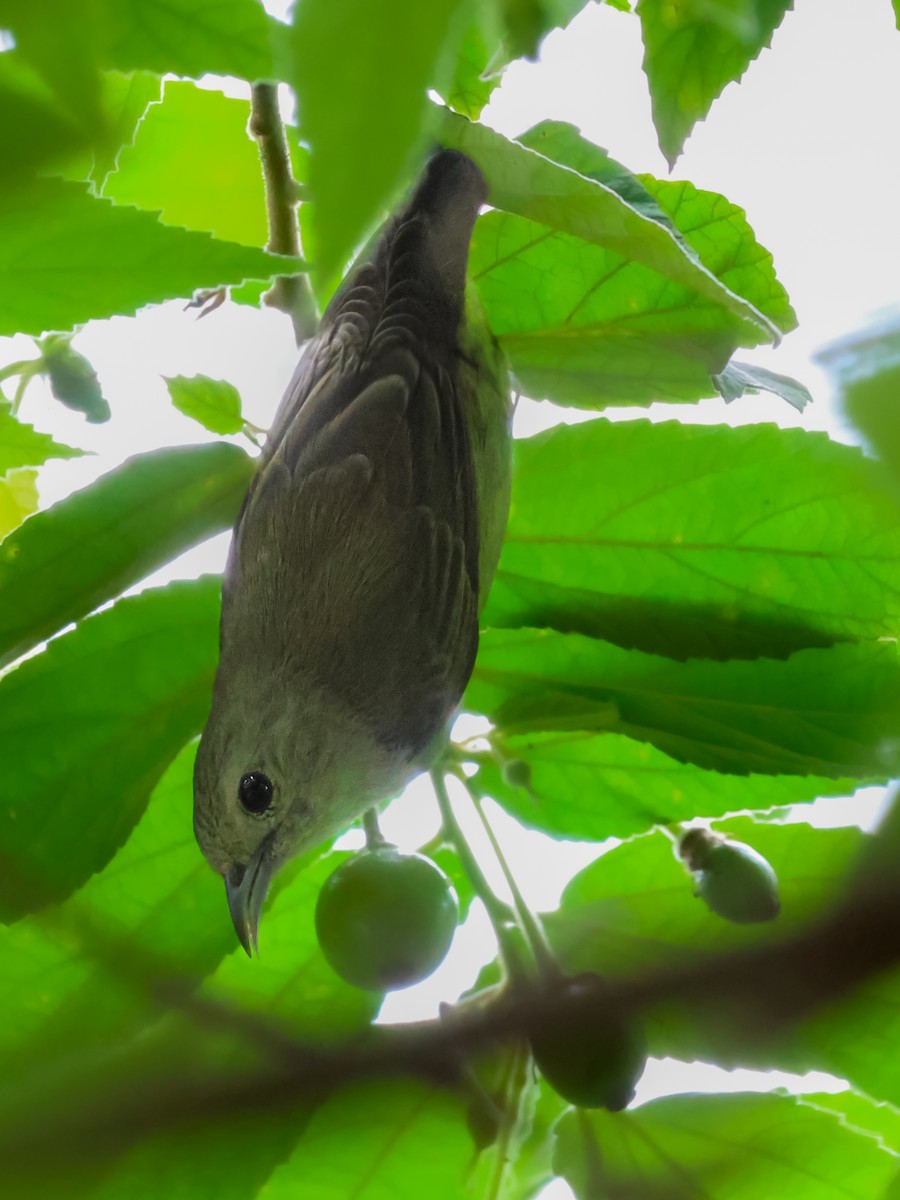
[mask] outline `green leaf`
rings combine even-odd
[[[0,481],[0,539],[4,538],[21,524],[23,520],[37,509],[39,501],[36,482],[37,472],[29,469],[18,469],[9,472]]]
[[[410,174],[426,143],[430,112],[427,90],[440,84],[446,57],[454,52],[462,33],[460,0],[435,0],[427,5],[414,0],[394,0],[388,11],[365,0],[346,0],[336,7],[331,0],[306,0],[294,8],[289,79],[297,95],[301,132],[311,149],[309,188],[317,234],[316,273],[326,278],[339,271]]]
[[[600,183],[612,190],[634,209],[650,219],[667,227],[682,247],[688,251],[689,244],[638,177],[616,160],[602,147],[589,141],[575,125],[562,121],[544,120],[531,127],[516,139],[519,143]]]
[[[278,43],[280,28],[277,22],[268,17],[258,0],[178,0],[177,5],[168,0],[102,0],[101,7],[107,27],[105,65],[122,70],[139,69],[197,77],[210,73],[252,80],[273,78],[273,49]]]
[[[174,407],[212,432],[222,435],[241,433],[244,425],[241,409],[241,397],[235,386],[223,380],[215,380],[206,376],[199,375],[191,377],[182,376],[164,377]]]
[[[658,180],[648,175],[639,175],[638,181],[650,194],[707,268],[734,293],[746,299],[769,318],[783,333],[796,328],[797,320],[784,288],[776,277],[772,256],[757,240],[743,209],[718,193],[699,189],[687,181]]]
[[[292,1033],[320,1040],[359,1033],[375,1015],[380,998],[347,986],[329,968],[319,950],[312,917],[318,892],[341,856],[317,855],[274,899],[262,919],[260,960],[250,964],[228,930],[234,949],[204,983],[201,995],[225,1005],[224,1012],[262,1012]],[[117,1165],[97,1199],[123,1196],[152,1198],[169,1189],[193,1195],[204,1188],[221,1200],[240,1200],[254,1194],[285,1161],[302,1135],[315,1097],[308,1096],[306,1102],[264,1114],[265,1121],[247,1120],[247,1113],[217,1115],[198,1128],[194,1122],[148,1138]],[[243,1024],[237,1021],[215,1057],[227,1066],[229,1053],[236,1059],[234,1071],[239,1071],[247,1048],[241,1048]],[[177,1021],[169,1032],[166,1042],[174,1048],[198,1038],[190,1018]],[[216,880],[222,926],[229,924],[224,891]]]
[[[661,831],[654,831],[615,847],[575,875],[565,889],[558,913],[545,915],[549,936],[568,971],[599,969],[611,978],[626,978],[653,967],[670,966],[689,953],[699,955],[759,941],[770,935],[760,926],[736,926],[715,916],[694,893],[693,879],[678,858],[672,839]],[[740,817],[716,823],[716,830],[751,846],[768,859],[778,873],[783,905],[778,932],[793,930],[819,909],[830,890],[840,886],[849,876],[863,837],[857,828],[817,831],[806,825],[775,826]],[[651,1053],[662,1055],[670,1051],[672,1034],[655,1010],[647,1027]]]
[[[754,848],[769,861],[779,877],[781,913],[775,926],[736,926],[713,915],[694,894],[691,878],[676,857],[671,840],[660,832],[637,838],[606,854],[575,877],[566,888],[560,912],[543,918],[551,940],[569,971],[595,970],[617,978],[682,964],[688,955],[701,955],[791,936],[833,907],[857,872],[861,857],[874,840],[855,828],[817,829],[801,824],[758,823],[741,816],[717,823],[715,829]],[[846,1079],[871,1096],[900,1104],[900,1083],[895,1066],[895,1049],[900,1037],[900,972],[895,970],[867,982],[845,1001],[827,1006],[786,1033],[752,1020],[725,1021],[721,1001],[713,993],[708,1006],[674,1007],[661,1003],[648,1014],[646,1031],[653,1055],[797,1072],[826,1071]]]
[[[231,1025],[226,1014],[240,1011],[235,1002],[254,1009],[259,1001],[283,1024],[287,1010],[308,1019],[312,1034],[359,1032],[374,1015],[377,998],[346,986],[324,966],[312,933],[312,910],[316,892],[335,863],[326,856],[296,879],[278,899],[266,922],[277,919],[279,905],[304,880],[305,922],[298,927],[297,901],[286,915],[284,953],[268,945],[260,971],[239,952],[226,960],[209,989],[229,969],[234,982],[233,1006],[218,1009],[226,1018],[210,1032],[189,1013],[148,1031],[131,1046],[117,1048],[128,1074],[111,1082],[127,1085],[126,1107],[133,1097],[169,1087],[169,1104],[179,1104],[176,1071],[186,1062],[194,1067],[186,1082],[193,1088],[215,1085],[217,1077],[229,1085],[245,1071],[252,1086],[254,1071],[273,1069],[268,1054],[255,1066],[253,1032],[266,1027],[239,1015]],[[157,1197],[162,1189],[193,1195],[205,1190],[223,1200],[240,1200],[255,1193],[276,1172],[271,1186],[281,1187],[299,1171],[290,1151],[302,1136],[316,1097],[300,1095],[298,1102],[260,1113],[259,1121],[241,1105],[213,1107],[212,1113],[194,1112],[173,1126],[165,1107],[151,1108],[142,1143],[115,1162],[116,1140],[129,1130],[117,1128],[115,1109],[107,1115],[98,1156],[108,1178],[97,1197]],[[385,1134],[403,1140],[398,1153],[412,1151],[429,1132],[443,1135],[460,1110],[439,1092],[434,1102],[405,1105],[395,1117],[388,1106],[384,1115]],[[103,1109],[108,1083],[103,1055],[88,1062],[89,1077],[78,1079],[79,1055],[70,1048],[53,1074],[87,1092],[87,1105]],[[326,1169],[312,1145],[295,1156],[296,1164],[309,1162],[310,1172]],[[0,1089],[0,1111],[13,1107],[16,1121],[22,1121],[22,1104],[14,1109],[11,1088]],[[26,1179],[40,1182],[44,1162],[28,1163]],[[469,1147],[464,1125],[458,1121],[452,1139]],[[364,1147],[360,1141],[353,1156],[343,1156],[349,1174]],[[47,1148],[50,1159],[60,1153],[50,1125]],[[29,1096],[37,1112],[42,1099],[53,1108],[53,1097]],[[141,1041],[150,1044],[152,1055],[140,1054]],[[403,1116],[409,1118],[409,1130],[401,1124]],[[303,1010],[311,995],[312,1009]]]
[[[54,161],[71,161],[89,145],[90,134],[74,122],[45,79],[13,49],[0,53],[0,108],[4,114],[0,128],[0,160],[3,164],[5,191],[9,191],[32,178],[35,169]]]
[[[153,104],[160,103],[163,83],[158,75],[144,71],[125,73],[109,70],[102,77],[102,101],[109,131],[108,149],[95,148],[90,178],[100,194],[109,175],[117,168],[122,150],[131,145],[143,118]]]
[[[150,72],[133,72],[105,71],[100,74],[100,100],[104,125],[102,138],[96,139],[77,156],[65,155],[54,161],[44,173],[72,181],[91,182],[97,194],[101,194],[107,177],[116,167],[117,160],[123,148],[131,144],[142,119],[151,104],[160,102],[163,83],[159,76]]]
[[[886,1148],[900,1155],[900,1110],[886,1103],[877,1103],[853,1090],[835,1093],[805,1093],[798,1097],[801,1103],[838,1114],[849,1126],[868,1132],[881,1139]]]
[[[551,170],[567,169],[562,178],[536,178],[533,185],[553,197],[557,208],[535,220],[494,210],[476,224],[470,264],[491,325],[526,393],[584,407],[659,400],[691,401],[714,393],[710,375],[723,371],[733,350],[776,338],[775,328],[792,329],[795,318],[768,254],[756,241],[742,210],[715,193],[703,192],[689,184],[634,177],[570,125],[546,121],[523,135],[522,144],[546,157],[530,158]],[[484,170],[496,159],[491,198],[493,204],[533,216],[538,205],[496,191],[514,171],[523,174],[522,147],[507,151],[485,150]],[[595,231],[584,224],[589,178],[607,207],[604,225]],[[747,320],[750,307],[765,326]],[[568,226],[560,217],[572,212]]]
[[[281,888],[267,906],[260,927],[261,960],[251,966],[238,946],[203,984],[203,993],[227,1004],[240,1004],[244,1009],[269,1013],[288,1026],[294,1034],[323,1042],[345,1036],[366,1025],[376,1014],[382,998],[376,993],[363,991],[344,982],[330,967],[319,948],[314,922],[315,905],[324,882],[350,854],[334,853],[322,854],[317,850],[306,856],[307,865],[293,864],[289,883]],[[222,896],[223,919],[227,919],[227,904]]]
[[[220,580],[208,578],[131,597],[87,620],[0,679],[0,757],[15,766],[16,784],[0,808],[0,913],[6,922],[70,893],[106,863],[122,843],[146,805],[149,794],[178,750],[201,729],[208,709],[216,660]]]
[[[506,1164],[506,1175],[504,1181],[508,1189],[508,1200],[533,1200],[540,1195],[540,1191],[553,1181],[552,1156],[555,1140],[552,1128],[567,1105],[543,1079],[538,1076],[533,1078],[529,1091],[535,1098],[526,1110],[527,1124],[520,1131],[519,1145],[515,1146],[515,1159]],[[478,1164],[479,1174],[472,1173],[474,1180],[482,1180],[487,1189],[496,1177],[489,1178],[481,1165],[489,1155],[482,1155]],[[494,1148],[494,1168],[498,1158],[504,1154],[505,1148],[499,1144]]]
[[[118,1163],[105,1164],[107,1178],[90,1196],[90,1200],[119,1200],[126,1195],[132,1200],[157,1200],[162,1194],[187,1198],[206,1196],[221,1200],[242,1200],[266,1194],[271,1173],[291,1154],[314,1110],[313,1102],[307,1100],[273,1111],[240,1111],[240,1106],[215,1117],[199,1113],[194,1120],[184,1121],[172,1132],[148,1136]],[[136,1072],[138,1086],[142,1077]]]
[[[140,124],[133,145],[120,154],[116,172],[107,181],[103,195],[121,204],[130,204],[142,209],[158,210],[165,224],[214,233],[220,239],[261,247],[268,239],[265,192],[257,147],[246,131],[251,109],[248,101],[233,99],[188,82],[168,80],[162,102],[151,106]]]
[[[333,855],[309,854],[293,880],[270,898],[264,921],[265,959],[260,971],[248,964],[234,934],[221,881],[202,858],[193,836],[190,815],[195,742],[176,757],[155,789],[141,819],[114,860],[49,917],[41,913],[0,931],[5,977],[16,990],[7,1000],[0,1050],[4,1078],[8,1084],[18,1072],[34,1071],[37,1061],[58,1063],[66,1056],[79,1060],[88,1049],[105,1050],[112,1041],[129,1037],[145,1022],[156,1022],[158,1002],[148,991],[147,979],[165,974],[187,993],[206,975],[208,997],[273,1012],[296,1025],[299,1032],[344,1033],[371,1020],[379,997],[350,988],[331,972],[317,948],[312,915],[319,888],[340,859]]]
[[[505,44],[494,62],[495,66],[505,65],[510,60],[521,57],[537,61],[540,44],[549,32],[557,28],[565,28],[580,11],[587,7],[588,0],[500,0],[506,28]],[[610,0],[615,7],[621,7],[621,0]]]
[[[193,772],[197,741],[192,741],[180,750],[152,791],[151,799],[128,839],[105,869],[91,877],[60,913],[62,925],[77,928],[80,915],[89,929],[91,922],[113,929],[131,943],[137,962],[143,952],[157,966],[163,961],[174,976],[179,973],[199,978],[213,971],[223,957],[238,949],[224,901],[222,881],[204,860],[194,838],[190,817]],[[53,929],[38,916],[25,922],[35,928]],[[98,982],[93,1000],[98,1003],[102,985]]]
[[[266,1188],[267,1200],[293,1200],[301,1190],[304,1200],[375,1200],[390,1196],[393,1200],[415,1200],[426,1195],[433,1200],[459,1200],[472,1153],[462,1103],[448,1092],[416,1082],[379,1081],[345,1088],[331,1097],[313,1117],[293,1156],[273,1173]]]
[[[23,466],[39,466],[51,458],[69,459],[81,456],[86,451],[57,442],[51,435],[39,432],[13,415],[8,405],[0,401],[0,475]]]
[[[107,134],[101,102],[101,80],[98,55],[100,32],[97,8],[91,2],[75,6],[64,0],[43,0],[39,6],[24,0],[0,0],[0,26],[13,32],[18,56],[29,64],[40,76],[72,123],[94,143],[103,143]]]
[[[878,324],[859,330],[821,350],[816,356],[817,361],[830,375],[833,388],[847,417],[865,435],[892,476],[895,489],[900,478],[900,423],[897,416],[897,398],[900,393],[900,316],[894,311]]]
[[[591,4],[591,0],[518,0],[501,0],[501,4],[477,5],[463,37],[452,82],[446,92],[446,99],[450,107],[472,121],[476,121],[496,88],[501,82],[506,66],[522,52],[532,57],[547,34],[556,28],[565,28],[578,13]],[[530,45],[516,45],[512,26],[517,18],[524,18],[525,32],[530,39]],[[614,6],[627,11],[629,0],[606,0]],[[508,33],[503,33],[500,10],[505,21]]]
[[[92,484],[31,518],[0,547],[0,665],[7,664],[58,630],[134,584],[184,550],[227,527],[234,520],[254,467],[242,450],[225,444],[157,450],[131,459]]]
[[[658,402],[691,402],[714,393],[710,375],[722,371],[737,346],[760,343],[755,328],[740,323],[724,308],[619,254],[514,215],[492,210],[478,219],[473,236],[470,266],[490,325],[507,358],[520,390],[529,397],[587,409]]]
[[[250,1113],[241,1101],[237,1084],[270,1066],[269,1057],[253,1046],[251,1037],[237,1047],[196,1015],[191,1024],[173,1023],[171,1016],[89,1055],[68,1054],[19,1088],[0,1087],[0,1148],[3,1152],[5,1194],[21,1198],[46,1197],[86,1200],[109,1182],[105,1195],[159,1195],[158,1187],[192,1196],[212,1177],[210,1194],[240,1196],[256,1193],[238,1190],[251,1174],[248,1163],[272,1153],[272,1131],[287,1124],[295,1138],[302,1127],[303,1104],[282,1105],[279,1118],[265,1110]],[[178,1179],[176,1159],[152,1162],[149,1168],[133,1170],[134,1159],[162,1142],[174,1143],[191,1140],[191,1171]],[[169,979],[148,979],[148,985],[165,994],[171,990]],[[216,1156],[210,1155],[213,1132],[219,1135]],[[159,1130],[177,1130],[175,1137],[156,1136]],[[134,1157],[125,1153],[138,1141],[141,1148]],[[227,1013],[211,1025],[229,1024]],[[241,1156],[238,1166],[230,1161],[231,1152]],[[48,1083],[52,1071],[57,1088]],[[168,1165],[174,1178],[165,1177]]]
[[[554,1167],[567,1179],[579,1200],[610,1196],[673,1200],[757,1200],[761,1197],[792,1197],[796,1200],[875,1200],[896,1171],[895,1158],[871,1140],[844,1127],[833,1115],[807,1107],[793,1097],[774,1094],[666,1096],[628,1112],[616,1114],[570,1110],[558,1123]]]
[[[759,391],[765,391],[783,398],[798,412],[802,412],[808,403],[812,403],[812,396],[805,386],[792,378],[751,364],[731,361],[722,373],[713,377],[713,383],[727,404],[747,393],[754,394]]]
[[[785,1063],[788,1070],[822,1069],[846,1079],[873,1098],[900,1106],[900,1083],[895,1066],[896,1047],[900,1041],[900,972],[893,970],[868,981],[843,1002],[826,1006],[796,1029],[789,1043],[782,1043],[774,1054],[765,1043],[761,1047],[725,1045],[725,1050],[732,1059],[758,1062],[764,1057],[770,1061],[776,1057]]]
[[[489,202],[496,208],[575,239],[602,247],[613,255],[613,264],[630,261],[644,266],[708,300],[748,327],[748,335],[759,341],[778,340],[777,327],[752,304],[728,289],[668,227],[628,204],[615,190],[508,139],[480,124],[472,124],[445,109],[439,133],[443,144],[467,153],[481,167],[490,189]],[[603,277],[603,271],[588,272],[592,284]]]
[[[48,916],[42,913],[0,930],[0,950],[4,961],[5,1015],[0,1037],[0,1062],[5,1085],[13,1087],[35,1071],[38,1063],[59,1065],[66,1057],[101,1052],[144,1020],[156,1020],[158,1005],[147,992],[145,977],[133,967],[146,961],[148,971],[163,970],[185,986],[209,973],[236,946],[220,880],[205,864],[194,839],[189,818],[195,742],[179,752],[153,791],[149,804],[126,842],[104,870],[87,881],[80,891]],[[111,937],[128,946],[128,956],[99,954]]]
[[[206,234],[165,227],[153,215],[93,197],[82,185],[50,179],[0,195],[0,335],[21,332],[39,334],[48,329],[64,330],[89,319],[132,313],[144,305],[190,294],[196,289],[286,273],[300,265],[295,260],[215,239]]]
[[[634,175],[608,155],[604,149],[586,140],[575,126],[563,122],[545,121],[533,127],[519,139],[524,145],[611,188],[636,210],[673,232],[682,247],[734,293],[751,303],[785,333],[795,328],[797,323],[785,290],[776,277],[771,254],[758,243],[742,209],[717,193],[699,189],[687,181],[660,180],[648,174]]]
[[[735,925],[714,915],[694,893],[694,883],[668,835],[659,831],[637,837],[606,853],[577,874],[566,887],[558,914],[546,914],[549,934],[569,970],[598,970],[614,978],[624,978],[682,962],[687,954],[699,955],[764,942],[772,937],[774,928],[761,925]],[[849,880],[867,838],[856,827],[817,829],[805,824],[780,825],[740,816],[717,822],[714,828],[732,840],[744,842],[766,858],[778,875],[782,905],[776,928],[780,939],[797,932],[812,917],[829,908]],[[715,1044],[718,1032],[704,1028],[698,1015],[684,1017],[685,1028],[701,1040],[699,1045],[682,1045],[679,1029],[664,1003],[652,1013],[648,1028],[651,1053],[705,1056]],[[750,1046],[760,1031],[745,1031],[745,1042]]]
[[[527,763],[530,777],[528,786],[511,786],[495,761],[484,762],[474,780],[478,787],[497,800],[523,824],[560,837],[601,841],[609,837],[626,838],[655,826],[744,810],[762,810],[811,801],[820,796],[849,794],[857,787],[853,780],[828,780],[812,776],[729,776],[679,763],[652,747],[620,735],[575,732],[520,735],[507,738],[502,745],[504,756]]]
[[[266,907],[263,960],[248,964],[234,937],[221,882],[202,860],[191,833],[189,814],[194,745],[178,756],[155,791],[142,820],[115,859],[50,919],[30,918],[0,934],[14,996],[9,998],[0,1047],[4,1083],[0,1090],[4,1134],[15,1141],[15,1124],[43,1113],[47,1154],[30,1156],[22,1173],[35,1194],[58,1194],[40,1186],[46,1167],[70,1170],[84,1159],[82,1147],[60,1144],[54,1116],[67,1134],[72,1125],[71,1094],[82,1096],[78,1117],[89,1125],[106,1111],[102,1138],[93,1138],[94,1167],[108,1177],[99,1196],[154,1196],[170,1188],[192,1194],[205,1187],[223,1200],[254,1194],[299,1139],[310,1108],[308,1101],[261,1113],[259,1122],[244,1110],[213,1109],[206,1122],[202,1110],[172,1126],[169,1109],[180,1102],[179,1072],[189,1067],[188,1084],[195,1088],[249,1069],[253,1038],[242,1016],[229,1023],[228,1014],[244,1008],[268,1012],[303,1035],[349,1034],[365,1027],[376,1010],[379,998],[348,987],[330,972],[316,946],[312,915],[318,889],[335,866],[335,856],[308,855],[305,867]],[[230,949],[200,1002],[216,1001],[225,1020],[210,1028],[189,1009],[177,1011],[198,980],[213,969]],[[142,1143],[117,1158],[130,1141],[130,1105],[137,1097]],[[172,997],[174,1009],[160,1022],[160,1000]],[[168,1089],[167,1103],[153,1107],[151,1097]],[[115,1088],[124,1086],[123,1106],[115,1106]],[[23,1103],[21,1075],[30,1083]],[[259,1068],[272,1069],[267,1055]],[[113,938],[111,955],[103,938]]]
[[[837,387],[843,390],[859,380],[875,376],[896,366],[900,358],[900,310],[894,308],[886,311],[881,319],[836,340],[818,351],[814,358],[828,371]]]
[[[695,123],[704,117],[726,85],[741,78],[751,61],[768,45],[786,12],[793,7],[792,0],[685,0],[675,6],[667,0],[638,0],[637,12],[641,20],[644,45],[644,68],[649,83],[654,119],[661,151],[672,166]]]
[[[798,652],[785,661],[766,659],[720,663],[694,659],[684,663],[619,648],[581,636],[530,630],[490,630],[482,635],[476,666],[463,702],[469,710],[486,714],[505,735],[535,731],[582,730],[617,732],[654,745],[677,760],[728,773],[805,774],[862,779],[897,774],[900,766],[896,732],[900,718],[900,663],[894,643],[846,645]]]
[[[446,100],[450,107],[470,120],[476,121],[503,77],[500,69],[495,73],[489,69],[495,54],[499,51],[501,36],[499,13],[495,4],[477,6],[472,13],[464,32],[456,60],[453,78],[446,91]]]
[[[799,649],[845,640],[894,636],[900,620],[900,505],[875,462],[824,435],[760,424],[738,428],[598,420],[554,429],[515,443],[511,512],[498,571],[485,612],[486,624],[507,627],[530,625],[580,633],[673,658],[783,656]]]

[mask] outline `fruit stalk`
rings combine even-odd
[[[431,778],[440,810],[445,832],[455,849],[476,894],[484,905],[498,940],[502,960],[509,977],[516,979],[527,978],[528,972],[517,933],[518,929],[515,914],[492,890],[459,825],[451,804],[443,772],[437,769],[431,771]]]

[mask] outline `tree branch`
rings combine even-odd
[[[454,1086],[469,1056],[541,1029],[569,1026],[576,1003],[556,986],[522,983],[448,1012],[442,1019],[392,1027],[375,1026],[348,1040],[331,1045],[299,1040],[277,1022],[206,997],[191,996],[178,982],[165,988],[159,979],[153,991],[192,1018],[197,1031],[234,1034],[259,1054],[259,1068],[240,1071],[231,1066],[191,1068],[174,1049],[171,1070],[155,1072],[149,1081],[129,1075],[108,1088],[84,1077],[84,1062],[67,1079],[61,1070],[52,1071],[46,1103],[32,1094],[28,1104],[14,1085],[0,1094],[0,1157],[7,1175],[32,1178],[35,1171],[70,1160],[81,1163],[119,1153],[151,1134],[250,1111],[283,1111],[317,1103],[339,1087],[370,1078],[424,1077],[438,1086]],[[610,980],[593,1005],[598,1023],[626,1011],[632,1018],[674,1004],[740,1047],[765,1044],[819,1010],[847,997],[861,984],[900,963],[900,882],[879,873],[876,879],[863,879],[838,907],[789,937],[772,937],[750,948],[695,958],[626,979]],[[80,1097],[62,1109],[56,1096]]]
[[[269,83],[257,83],[252,86],[249,133],[257,141],[265,186],[269,239],[266,247],[270,252],[296,257],[302,256],[296,211],[297,195],[286,137],[278,106],[277,86]],[[281,309],[291,317],[297,345],[313,335],[318,323],[317,306],[306,274],[279,277],[264,298],[266,304]]]

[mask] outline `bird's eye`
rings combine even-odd
[[[271,780],[261,772],[251,772],[243,775],[239,783],[238,794],[240,802],[245,810],[254,814],[261,814],[268,809],[273,799],[274,789]]]

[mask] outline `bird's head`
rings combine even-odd
[[[272,879],[287,862],[333,835],[386,796],[390,788],[390,766],[367,733],[348,715],[326,705],[318,693],[261,696],[251,689],[228,688],[226,704],[220,691],[199,745],[194,772],[194,830],[205,858],[225,881],[229,909],[238,938],[249,955],[256,948],[259,918]]]

